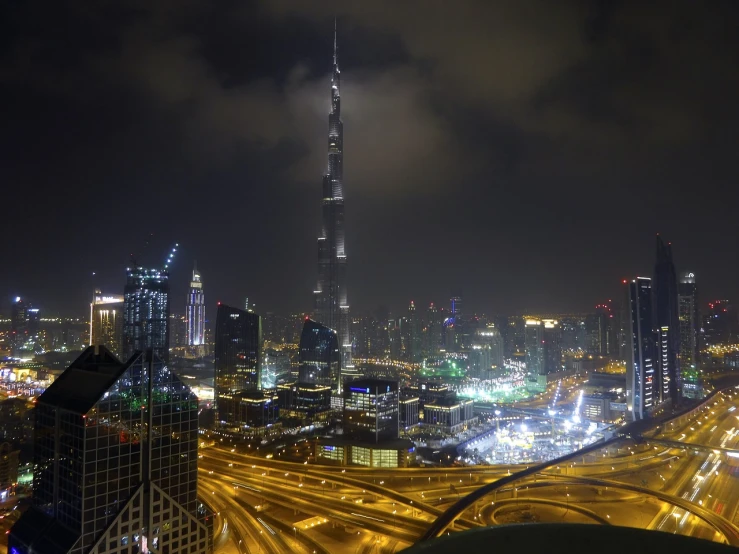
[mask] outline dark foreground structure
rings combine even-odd
[[[212,551],[209,527],[212,519],[197,502],[198,401],[195,396],[152,350],[136,353],[123,364],[103,347],[90,346],[38,399],[36,408],[33,504],[10,531],[9,554],[102,553],[108,554],[161,553],[206,553]]]

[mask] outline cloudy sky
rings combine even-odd
[[[0,86],[4,108],[0,136],[4,236],[0,287],[3,312],[17,293],[50,312],[82,313],[93,286],[119,293],[131,253],[145,264],[161,264],[173,242],[183,246],[173,268],[173,311],[178,309],[194,259],[204,276],[208,299],[241,304],[248,295],[261,311],[309,311],[315,282],[322,174],[325,170],[333,17],[338,19],[345,145],[345,187],[351,304],[355,310],[404,309],[409,300],[445,302],[452,292],[462,293],[467,307],[487,312],[582,311],[618,293],[621,278],[652,273],[655,232],[672,241],[678,270],[695,271],[704,297],[738,297],[737,155],[739,118],[739,38],[735,26],[739,9],[737,2],[500,1],[308,2],[298,0],[238,1],[175,0],[7,2],[0,9]]]

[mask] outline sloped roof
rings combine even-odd
[[[120,362],[112,353],[102,346],[90,346],[40,395],[37,401],[37,405],[45,404],[64,409],[81,415],[86,414],[141,353],[136,354],[126,363]]]

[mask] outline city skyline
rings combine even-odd
[[[9,241],[5,257],[13,262],[0,279],[4,313],[10,296],[22,295],[56,313],[80,310],[95,287],[117,293],[129,252],[140,252],[152,233],[151,256],[176,239],[183,244],[183,259],[171,268],[175,296],[184,295],[191,261],[196,258],[208,280],[209,298],[239,305],[248,294],[260,311],[310,311],[315,277],[314,233],[321,227],[314,189],[325,168],[325,132],[333,23],[336,14],[344,75],[347,189],[347,243],[351,245],[351,309],[361,312],[383,303],[393,308],[461,291],[467,302],[489,312],[581,310],[612,295],[619,279],[648,272],[653,265],[651,239],[657,231],[673,240],[677,269],[698,274],[704,298],[737,298],[737,233],[729,209],[736,199],[730,151],[737,84],[727,77],[734,37],[724,25],[731,19],[681,3],[653,18],[646,6],[597,4],[580,11],[571,4],[534,3],[534,11],[469,2],[451,13],[410,3],[392,18],[372,6],[326,5],[307,7],[279,1],[220,11],[198,0],[175,12],[168,4],[134,12],[97,9],[85,14],[62,3],[39,14],[22,5],[9,8],[4,92],[15,107],[2,133],[8,160],[6,202],[30,210],[24,241]],[[121,193],[147,199],[154,218],[126,233],[90,231],[110,218],[125,217]],[[189,211],[195,196],[203,219],[196,227],[172,215]],[[23,56],[32,43],[55,57]],[[67,218],[64,205],[91,215],[79,220]],[[260,240],[246,241],[244,215]],[[71,9],[64,31],[56,25],[62,9]],[[150,28],[160,29],[161,41],[148,38]],[[78,271],[58,272],[71,261]],[[475,25],[462,24],[475,12]],[[33,205],[24,191],[34,189]]]

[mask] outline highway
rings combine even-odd
[[[219,513],[218,551],[240,554],[290,552],[305,554],[395,552],[427,537],[439,517],[474,491],[489,490],[457,514],[443,533],[486,525],[531,521],[562,521],[629,526],[687,535],[739,546],[739,477],[732,459],[739,456],[739,400],[733,390],[719,394],[689,416],[664,425],[654,436],[624,436],[573,455],[564,462],[531,466],[532,474],[518,480],[516,474],[527,465],[378,469],[316,465],[304,445],[288,441],[281,453],[304,462],[265,457],[218,446],[200,448],[200,493]]]

